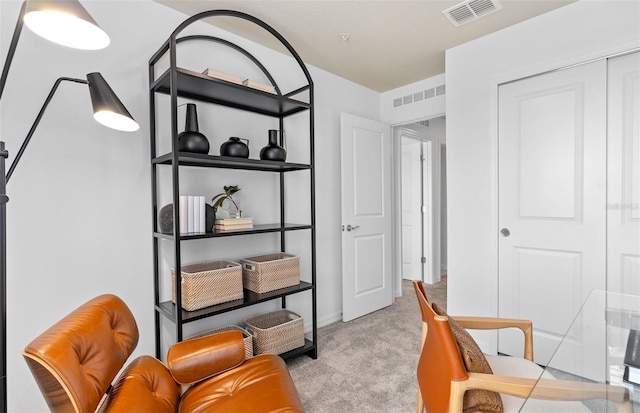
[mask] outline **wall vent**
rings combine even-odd
[[[446,91],[445,85],[441,85],[434,88],[424,90],[420,90],[410,94],[401,97],[393,98],[393,107],[396,108],[429,99],[439,96],[444,95]]]
[[[502,7],[498,0],[468,0],[445,10],[441,12],[457,27],[502,9]]]

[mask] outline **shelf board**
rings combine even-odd
[[[245,289],[244,290],[244,298],[219,304],[193,311],[182,310],[182,322],[186,323],[195,321],[215,315],[220,314],[259,303],[264,302],[294,294],[304,291],[311,290],[314,288],[312,284],[307,282],[299,282],[301,284],[261,294]],[[176,305],[171,301],[167,301],[159,304],[155,309],[173,321],[176,319]]]
[[[299,230],[312,229],[312,226],[308,224],[299,224],[285,223],[283,227],[278,223],[273,224],[257,224],[252,227],[254,228],[240,229],[232,231],[223,231],[225,232],[216,231],[208,233],[203,233],[185,234],[181,235],[181,240],[189,240],[233,236],[255,234]],[[168,234],[156,232],[153,236],[160,238],[174,240],[175,238],[172,234]]]
[[[270,93],[207,76],[187,69],[177,68],[177,82],[178,96],[196,100],[214,103],[275,117],[287,116],[310,109],[311,105],[291,98]],[[166,94],[170,94],[170,71],[168,70],[159,76],[152,86],[152,90]]]
[[[178,152],[178,164],[184,166],[190,166],[220,168],[233,169],[253,170],[277,172],[286,172],[311,169],[311,165],[305,164],[292,163],[233,157],[183,152]],[[153,159],[152,164],[170,165],[174,162],[171,152]]]

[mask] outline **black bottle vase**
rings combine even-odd
[[[178,136],[178,151],[185,152],[208,154],[210,146],[207,138],[203,134],[199,132],[196,108],[196,104],[188,103],[186,116],[185,131],[180,133]]]
[[[268,145],[261,149],[260,156],[260,160],[285,161],[286,157],[286,150],[282,145],[278,145],[277,138],[278,130],[268,130]]]

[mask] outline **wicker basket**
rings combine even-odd
[[[234,325],[223,327],[205,332],[191,337],[188,340],[202,337],[213,334],[222,332],[229,331],[239,330],[242,334],[245,353],[245,360],[249,359],[253,357],[253,337],[248,331],[241,327]]]
[[[245,320],[246,329],[253,335],[254,354],[281,354],[290,350],[301,347],[305,345],[304,329],[304,325],[302,317],[288,310],[280,310],[260,315]]]
[[[242,275],[241,267],[239,263],[231,261],[220,260],[189,265],[182,267],[182,282],[181,286],[182,308],[188,311],[192,311],[212,305],[243,298]],[[175,302],[175,269],[171,268],[172,282],[172,301]]]
[[[270,254],[241,259],[243,284],[246,289],[259,293],[267,292],[300,284],[299,271],[299,258],[294,255],[286,253],[275,253]]]

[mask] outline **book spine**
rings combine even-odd
[[[180,222],[180,234],[184,234],[188,233],[188,218],[189,214],[188,209],[188,200],[186,196],[179,196],[179,206],[180,212],[179,210]]]
[[[195,232],[194,223],[195,223],[194,216],[194,198],[192,195],[188,195],[190,196],[187,196],[188,208],[187,206],[188,214],[188,233],[193,233]]]
[[[205,200],[205,196],[199,196],[199,202],[200,212],[199,217],[200,223],[199,228],[199,232],[203,233],[206,232],[206,213]]]
[[[200,230],[200,211],[199,196],[193,196],[194,201],[193,202],[193,217],[194,225],[193,232],[196,233],[202,232]]]

